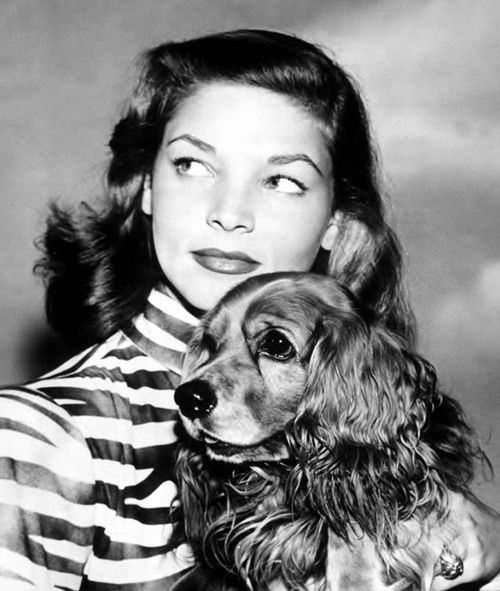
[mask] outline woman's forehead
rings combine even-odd
[[[188,97],[181,102],[172,118],[167,124],[165,134],[165,142],[170,143],[175,139],[189,136],[213,151],[223,150],[235,144],[242,149],[246,147],[263,152],[268,151],[270,156],[273,152],[309,153],[313,157],[322,161],[323,166],[328,166],[329,152],[322,125],[316,118],[294,100],[274,91],[255,86],[225,82],[215,82],[200,86]]]

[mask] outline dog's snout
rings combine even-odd
[[[215,408],[217,401],[216,396],[210,385],[206,381],[200,380],[194,380],[180,385],[176,390],[174,395],[174,399],[182,414],[189,419],[200,418],[209,414]]]

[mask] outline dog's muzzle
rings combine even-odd
[[[210,414],[217,404],[217,398],[212,388],[209,383],[203,380],[193,380],[180,385],[175,391],[174,398],[175,402],[179,407],[181,413],[187,418],[193,420],[197,418],[202,418]]]

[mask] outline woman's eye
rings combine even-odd
[[[269,178],[265,183],[267,188],[283,193],[300,195],[304,193],[307,189],[305,185],[299,181],[290,177],[283,175],[276,175]]]
[[[208,166],[201,162],[191,158],[182,157],[174,160],[173,163],[176,169],[178,174],[183,176],[200,177],[208,177],[213,176]]]
[[[287,338],[280,332],[276,330],[270,330],[260,343],[257,352],[273,358],[277,360],[287,360],[295,356],[296,352],[293,346]]]

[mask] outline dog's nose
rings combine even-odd
[[[174,399],[180,410],[183,415],[190,419],[200,418],[209,414],[215,408],[217,401],[216,396],[212,388],[206,381],[200,380],[194,380],[180,385],[175,391]]]

